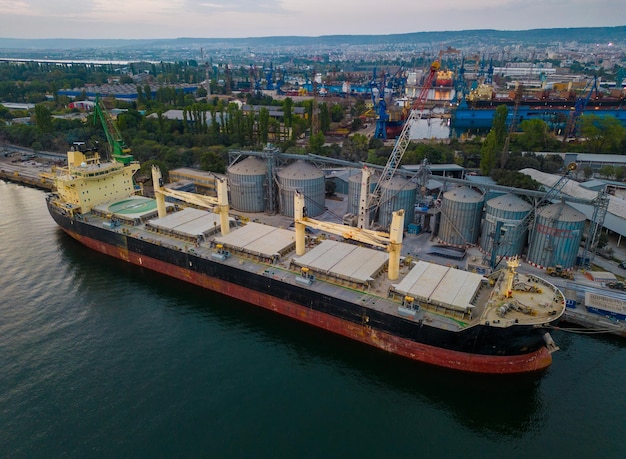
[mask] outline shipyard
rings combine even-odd
[[[455,8],[443,15],[419,5],[388,5],[375,15],[377,35],[336,35],[368,22],[359,10],[321,4],[298,18],[280,6],[254,5],[248,9],[256,24],[243,29],[242,6],[193,5],[167,10],[168,29],[187,38],[145,39],[162,33],[137,22],[131,32],[118,17],[105,33],[95,18],[67,23],[61,7],[54,21],[69,37],[100,34],[108,39],[33,39],[50,28],[21,19],[23,39],[0,38],[0,287],[6,300],[0,307],[4,379],[0,386],[0,441],[7,456],[104,456],[407,457],[419,451],[430,456],[545,456],[622,457],[626,451],[617,438],[603,436],[621,417],[626,349],[626,77],[625,26],[572,28],[572,13],[545,3],[523,32],[506,28],[523,26],[526,11],[510,9],[488,28],[481,8],[467,9],[462,22],[478,28],[454,30]],[[141,13],[155,27],[164,11],[156,3]],[[547,18],[568,27],[543,30]],[[397,6],[394,20],[383,23],[391,6]],[[328,37],[322,27],[340,20]],[[414,21],[432,24],[417,33]],[[174,25],[185,15],[184,32]],[[123,12],[136,15],[131,1]]]

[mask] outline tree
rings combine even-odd
[[[262,107],[259,112],[259,136],[261,144],[265,145],[268,141],[269,125],[269,117],[270,119],[269,111],[266,107]]]
[[[527,151],[545,151],[545,149],[548,144],[548,130],[547,125],[543,120],[535,119],[525,120],[521,122],[520,127],[523,132],[517,139],[517,140],[522,148]]]
[[[334,104],[331,108],[331,120],[334,122],[340,122],[344,117],[344,110],[342,106],[338,104]]]
[[[494,130],[492,129],[486,137],[481,149],[481,155],[480,168],[482,174],[488,176],[492,170],[495,166],[497,159],[498,151],[498,147],[496,135]]]
[[[518,171],[510,170],[498,169],[493,171],[492,177],[496,182],[499,185],[532,190],[538,190],[541,185],[529,176]]]
[[[225,173],[226,168],[225,163],[222,157],[218,152],[214,150],[209,150],[211,151],[204,152],[201,157],[201,169],[210,171],[218,173]]]
[[[620,150],[622,143],[626,137],[626,130],[616,118],[610,116],[602,117],[594,115],[582,115],[580,118],[582,136],[586,139],[585,144],[592,153],[621,153]]]
[[[152,91],[150,85],[146,83],[144,86],[144,97],[146,101],[150,101],[152,98]]]
[[[34,116],[35,120],[35,124],[37,128],[40,133],[52,133],[53,129],[52,115],[50,110],[46,106],[42,104],[37,104],[35,107],[35,111]]]
[[[143,93],[142,87],[139,84],[136,89],[137,91],[137,105],[139,106],[143,106],[145,103],[145,99]]]
[[[611,178],[615,176],[615,170],[614,166],[610,165],[603,165],[600,169],[599,171],[600,175],[604,176],[606,178]]]
[[[309,137],[309,149],[311,153],[318,154],[322,153],[323,146],[325,142],[325,135],[321,132],[317,132],[319,133],[314,134]]]
[[[292,126],[293,110],[293,101],[290,97],[286,97],[283,102],[284,123],[287,128],[289,128]]]
[[[319,110],[319,123],[320,129],[323,133],[327,133],[330,129],[330,114],[328,104],[324,102],[320,105]]]
[[[504,144],[507,134],[507,127],[506,122],[508,115],[508,107],[505,105],[499,105],[496,110],[493,121],[491,131],[493,131],[495,136],[495,140],[497,148],[502,148]]]
[[[343,159],[356,162],[365,160],[367,158],[368,150],[368,139],[365,135],[355,134],[345,139],[342,146],[341,155]]]

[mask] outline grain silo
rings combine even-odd
[[[227,173],[230,192],[230,205],[233,209],[245,212],[263,212],[266,208],[266,200],[268,191],[267,174],[267,165],[260,159],[250,156],[235,164],[229,167]]]
[[[355,215],[359,214],[361,187],[362,173],[360,172],[349,177],[348,182],[348,197],[347,212]],[[369,188],[370,192],[373,192],[379,179],[379,174],[373,174],[369,180]]]
[[[325,210],[325,177],[322,171],[313,165],[302,160],[298,160],[290,165],[278,171],[277,176],[279,191],[279,197],[280,213],[286,216],[294,216],[294,197],[295,191],[299,191],[304,194],[305,199],[306,213],[310,217],[314,217],[322,214]]]
[[[478,239],[482,210],[484,201],[482,194],[468,187],[459,187],[444,193],[441,204],[440,223],[438,238],[445,243],[451,245],[465,247],[475,244]]]
[[[414,219],[417,184],[414,183],[402,177],[394,176],[390,180],[386,181],[381,185],[380,192],[380,202],[378,222],[383,228],[388,228],[392,220],[392,212],[402,209],[405,211],[404,218],[404,227],[406,228]]]
[[[485,205],[485,212],[481,228],[480,246],[486,253],[491,254],[495,243],[498,243],[494,254],[499,257],[511,257],[521,254],[526,240],[528,227],[528,216],[532,209],[531,205],[518,196],[511,194],[504,194],[488,200]],[[499,234],[495,235],[497,229]]]
[[[561,202],[548,205],[537,211],[531,236],[528,257],[528,262],[543,268],[560,265],[565,269],[569,269],[575,266],[576,259],[581,239],[585,228],[586,216],[565,203]]]

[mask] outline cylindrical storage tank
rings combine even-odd
[[[417,187],[418,185],[402,177],[395,176],[381,185],[379,215],[378,222],[384,228],[389,228],[392,221],[393,212],[402,209],[405,211],[404,218],[404,227],[407,228],[409,224],[413,222],[415,211],[415,203]]]
[[[349,177],[348,182],[348,197],[347,212],[355,215],[359,215],[362,173],[360,172]],[[372,174],[369,179],[370,187],[369,185],[370,192],[373,192],[379,179],[379,174]]]
[[[441,208],[440,225],[438,237],[445,243],[451,245],[465,247],[475,244],[478,239],[483,204],[484,200],[482,194],[468,187],[460,187],[444,193],[441,204]]]
[[[294,217],[294,199],[295,191],[297,190],[304,194],[307,217],[314,217],[322,214],[325,210],[325,177],[322,171],[313,165],[302,160],[299,160],[282,169],[277,172],[277,178],[279,190],[279,199],[280,211],[282,215]]]
[[[230,192],[230,199],[229,204],[233,209],[245,212],[263,212],[265,209],[268,184],[267,183],[267,165],[260,159],[253,157],[248,157],[229,167],[227,173]]]
[[[528,261],[542,268],[559,265],[566,269],[574,268],[581,239],[585,228],[586,216],[565,203],[562,202],[545,206],[538,211],[535,220],[534,229],[531,237],[528,255]]]
[[[496,243],[495,255],[501,257],[509,257],[521,255],[527,236],[528,222],[523,223],[532,209],[531,205],[516,195],[510,194],[506,194],[487,200],[485,206],[485,212],[481,228],[480,247],[490,255]],[[495,234],[498,228],[499,234]]]

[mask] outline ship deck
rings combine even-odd
[[[386,270],[379,271],[365,284],[356,279],[330,275],[316,277],[310,285],[303,285],[298,279],[301,275],[301,265],[292,248],[283,244],[276,249],[276,242],[267,244],[274,250],[288,247],[270,257],[262,253],[249,253],[244,250],[229,251],[228,256],[216,258],[216,248],[221,237],[215,234],[215,226],[200,233],[201,237],[195,238],[185,235],[178,235],[173,231],[157,231],[157,220],[162,222],[173,214],[158,220],[154,214],[147,213],[140,219],[124,220],[123,215],[112,225],[110,216],[96,211],[86,215],[85,220],[90,224],[99,226],[162,246],[172,248],[234,267],[240,270],[273,278],[289,284],[311,289],[321,295],[345,300],[378,311],[413,321],[422,321],[444,330],[457,331],[479,324],[488,324],[495,327],[506,327],[518,324],[532,324],[541,325],[552,321],[561,314],[564,307],[558,303],[558,289],[541,279],[517,273],[516,284],[532,283],[542,286],[530,292],[514,291],[514,297],[504,298],[498,292],[499,284],[488,280],[469,286],[476,289],[468,309],[463,310],[455,306],[451,307],[423,298],[414,304],[405,304],[406,297],[394,290],[403,279],[422,262],[411,262],[400,266],[400,279],[392,281],[387,278]],[[237,240],[237,233],[242,227],[236,227],[231,230],[232,240]],[[314,250],[318,244],[313,238],[309,240],[309,250]],[[285,238],[284,232],[293,233],[289,230],[283,229],[280,237]],[[442,279],[431,279],[427,282],[442,282]],[[347,242],[337,242],[344,245],[355,247]],[[508,305],[505,312],[501,305]]]

